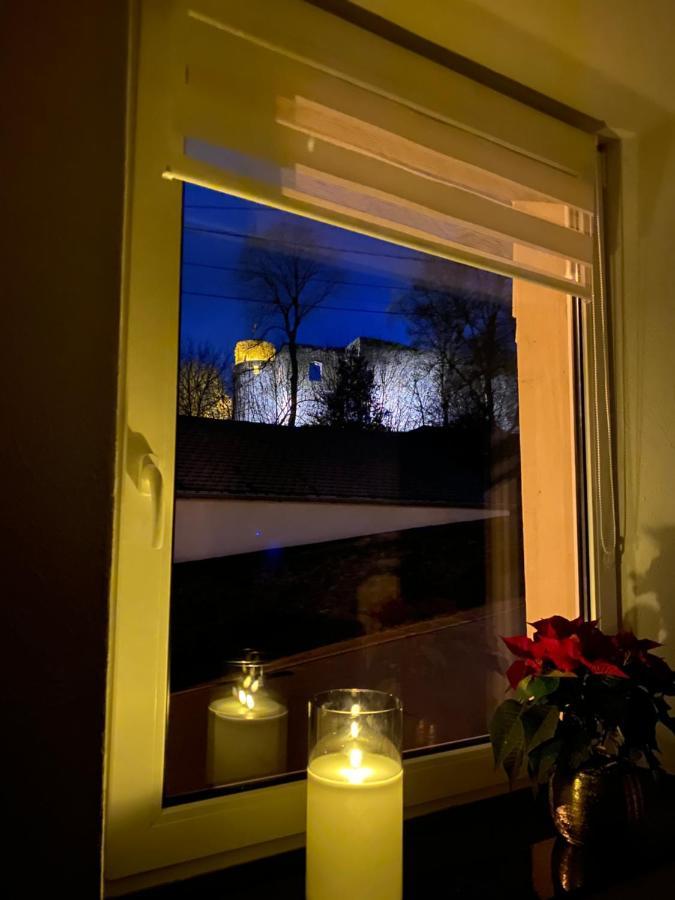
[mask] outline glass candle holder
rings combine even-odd
[[[207,779],[210,784],[219,785],[261,778],[285,771],[287,752],[287,708],[266,689],[264,682],[264,667],[259,655],[254,651],[248,651],[241,658],[230,662],[228,676],[209,706],[207,744]]]
[[[401,745],[402,727],[402,706],[397,698],[384,692],[358,689],[340,689],[317,695],[309,705],[309,753],[307,791],[307,853],[306,900],[398,900],[402,897],[402,827],[403,813]]]

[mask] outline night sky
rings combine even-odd
[[[220,351],[231,351],[236,341],[252,337],[256,309],[254,292],[242,276],[242,251],[248,235],[264,236],[267,231],[299,222],[297,216],[193,185],[185,185],[182,268],[181,344],[209,342]],[[391,310],[398,299],[408,291],[415,276],[423,271],[427,256],[396,245],[309,220],[301,220],[311,229],[312,239],[318,247],[339,251],[329,257],[337,261],[331,275],[338,283],[331,295],[302,325],[299,336],[302,343],[326,346],[344,346],[357,337],[370,337],[409,344],[406,320]],[[282,335],[277,331],[264,337],[280,345]],[[453,269],[466,271],[465,267],[448,262]]]

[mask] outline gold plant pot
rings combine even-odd
[[[556,771],[549,783],[549,806],[554,825],[562,837],[571,844],[578,845],[619,841],[640,833],[644,828],[647,818],[647,810],[655,791],[654,779],[649,771],[641,769],[625,769],[618,766],[610,766],[606,768],[583,770],[567,775]]]

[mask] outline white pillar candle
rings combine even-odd
[[[251,709],[234,695],[215,700],[209,705],[207,745],[207,778],[210,784],[227,784],[277,774],[285,770],[287,754],[287,710],[284,705],[259,691],[255,697],[255,706]]]
[[[307,871],[306,892],[307,900],[402,900],[402,770],[400,762],[388,756],[364,751],[356,743],[345,751],[325,754],[314,758],[308,768],[307,799]]]

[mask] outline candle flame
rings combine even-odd
[[[246,692],[242,689],[239,689],[238,693],[238,697],[239,701],[242,705],[246,705],[247,701],[247,696]]]
[[[247,694],[246,697],[246,704],[249,710],[253,710],[255,706],[255,702],[254,698],[251,694]]]
[[[354,785],[361,785],[373,774],[373,770],[367,766],[363,766],[363,751],[357,747],[353,747],[348,752],[349,766],[341,770],[342,774],[348,782]]]
[[[351,715],[355,717],[359,715],[360,715],[361,709],[360,704],[356,703],[352,705],[351,710]]]
[[[352,721],[350,725],[350,733],[352,738],[358,738],[360,731],[360,726],[358,722]]]

